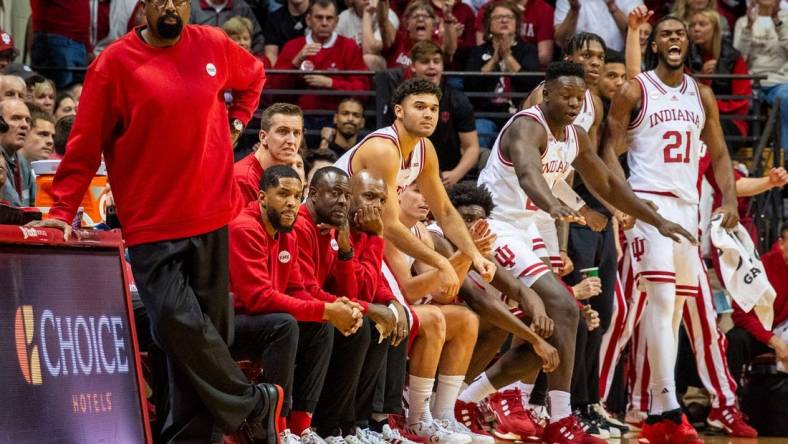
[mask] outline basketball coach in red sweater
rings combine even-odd
[[[221,29],[187,24],[190,13],[190,0],[140,0],[149,26],[138,27],[111,45],[89,66],[77,118],[68,143],[67,153],[57,171],[52,188],[56,201],[42,226],[60,228],[68,238],[71,223],[89,183],[104,156],[136,284],[151,321],[154,338],[169,360],[170,411],[162,429],[162,442],[209,442],[214,424],[227,433],[239,432],[248,441],[276,443],[275,420],[281,407],[281,388],[271,384],[251,385],[231,357],[226,341],[232,328],[232,313],[228,293],[228,222],[234,217],[231,130],[237,136],[256,108],[265,79],[263,64],[223,34]],[[233,91],[233,105],[227,110],[222,97],[225,90]]]

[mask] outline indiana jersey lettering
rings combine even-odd
[[[640,112],[629,126],[630,146],[628,153],[628,163],[630,170],[629,183],[634,191],[675,196],[689,203],[697,204],[699,200],[698,182],[699,172],[699,163],[702,146],[700,136],[705,124],[705,112],[702,104],[698,86],[693,78],[685,74],[681,85],[675,88],[665,85],[652,70],[639,74],[636,79],[640,86],[642,95]]]
[[[341,157],[336,161],[335,166],[341,169],[351,176],[353,175],[352,163],[353,157],[364,144],[364,143],[373,138],[383,138],[392,141],[397,148],[400,159],[400,169],[397,178],[397,194],[401,193],[406,187],[414,183],[423,170],[426,153],[425,139],[420,137],[407,159],[403,158],[396,126],[392,125],[372,132],[350,149]]]
[[[541,156],[541,160],[543,175],[549,187],[553,186],[557,180],[565,177],[578,153],[577,133],[573,125],[565,127],[562,140],[556,139],[552,134],[538,105],[516,113],[505,125],[496,139],[489,159],[485,167],[481,172],[478,180],[478,184],[486,187],[492,195],[493,199],[496,204],[490,215],[491,219],[504,221],[518,228],[526,229],[533,222],[532,218],[541,211],[527,196],[522,188],[512,163],[503,153],[500,146],[501,137],[513,122],[521,118],[529,118],[538,122],[544,127],[547,134],[547,146]]]

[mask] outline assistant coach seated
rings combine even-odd
[[[290,412],[288,427],[304,432],[307,441],[310,434],[309,419],[314,411],[325,378],[333,343],[333,328],[322,321],[328,321],[343,332],[349,333],[357,328],[358,305],[343,298],[330,302],[319,299],[304,287],[298,256],[299,247],[296,235],[291,232],[298,216],[303,188],[298,174],[288,166],[276,165],[266,169],[261,180],[258,199],[250,204],[229,224],[230,254],[230,283],[235,299],[235,340],[231,350],[235,358],[252,359],[264,367],[263,380],[282,385],[286,395],[282,411],[283,418]]]

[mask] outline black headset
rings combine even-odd
[[[2,116],[0,116],[0,133],[4,133],[8,131],[9,130],[9,126],[8,125]]]

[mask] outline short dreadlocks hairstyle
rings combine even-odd
[[[587,32],[581,32],[574,35],[567,43],[565,51],[565,55],[571,55],[578,51],[587,47],[590,42],[596,42],[600,44],[604,52],[608,50],[603,38],[596,34]]]
[[[490,215],[495,206],[493,199],[489,191],[483,186],[479,186],[473,181],[462,181],[452,186],[447,190],[450,201],[455,208],[464,206],[477,205],[483,208],[487,216]]]
[[[424,79],[411,79],[404,82],[397,87],[392,96],[392,105],[397,105],[402,103],[407,96],[420,94],[433,94],[440,100],[442,93],[440,87],[431,81]]]

